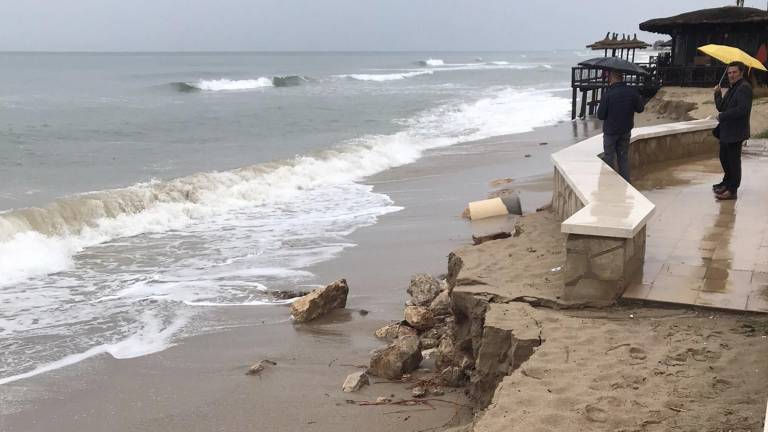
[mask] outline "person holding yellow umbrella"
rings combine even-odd
[[[717,200],[737,200],[742,175],[741,170],[741,153],[743,142],[750,137],[750,117],[752,105],[752,89],[749,83],[743,78],[748,66],[755,67],[765,70],[765,66],[755,59],[737,48],[717,45],[709,45],[698,48],[703,52],[728,64],[725,74],[728,76],[728,88],[722,89],[719,82],[715,87],[714,102],[719,113],[717,119],[719,123],[714,132],[720,141],[720,150],[719,155],[724,174],[722,181],[712,186]]]

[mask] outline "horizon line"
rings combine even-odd
[[[514,52],[518,51],[535,52],[563,51],[579,50],[583,48],[559,48],[555,49],[523,49],[493,50],[485,49],[469,50],[465,49],[459,50],[431,49],[397,50],[116,50],[112,51],[104,50],[0,50],[0,54],[177,54],[181,53],[186,54],[226,54],[249,53],[265,54],[280,53],[477,53]]]

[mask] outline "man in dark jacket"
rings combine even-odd
[[[715,87],[715,104],[719,112],[718,119],[719,123],[720,159],[724,174],[723,181],[713,186],[713,190],[718,200],[730,200],[737,199],[737,193],[741,180],[741,151],[743,142],[750,137],[750,117],[752,105],[752,87],[742,78],[746,67],[742,62],[733,62],[728,65],[727,72],[730,88],[726,90],[724,95],[719,85]]]
[[[630,182],[630,177],[628,157],[629,140],[634,123],[634,114],[644,111],[644,102],[637,89],[627,86],[621,73],[617,71],[610,71],[609,78],[609,86],[605,91],[598,107],[598,118],[603,121],[603,136],[604,150],[603,161],[614,169],[614,163],[618,158],[618,172],[626,181]]]

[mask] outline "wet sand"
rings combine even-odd
[[[293,326],[286,306],[235,307],[211,309],[208,318],[241,323],[237,328],[180,340],[176,346],[156,354],[120,361],[104,355],[52,372],[0,386],[0,432],[113,430],[118,431],[275,431],[386,430],[417,431],[444,425],[458,414],[467,415],[468,410],[452,403],[434,402],[432,406],[358,406],[346,400],[369,400],[392,394],[406,399],[410,393],[407,385],[378,383],[350,395],[339,390],[346,375],[367,364],[369,351],[383,345],[371,335],[375,329],[400,316],[410,275],[416,272],[445,273],[447,252],[472,240],[470,226],[460,215],[468,201],[484,198],[491,189],[489,181],[506,177],[516,179],[506,186],[519,190],[527,212],[549,201],[550,153],[596,132],[594,121],[565,123],[524,134],[489,139],[431,152],[415,163],[382,173],[367,180],[378,191],[388,195],[405,210],[382,217],[376,225],[358,230],[350,239],[359,246],[344,251],[337,259],[310,268],[319,284],[346,277],[351,290],[347,308],[311,324]],[[243,375],[249,366],[265,358],[278,363],[257,377]],[[464,403],[460,392],[448,392],[441,399]]]

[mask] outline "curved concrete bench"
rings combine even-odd
[[[618,299],[634,274],[642,267],[645,249],[645,226],[655,210],[655,205],[602,161],[603,142],[601,133],[551,155],[555,167],[552,205],[554,211],[562,221],[561,231],[568,234],[564,301],[573,303],[600,304],[611,303]],[[711,153],[714,157],[718,143],[710,132],[718,123],[713,120],[698,120],[632,129],[629,156],[632,172],[636,173],[643,167],[654,163]]]

